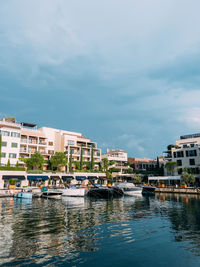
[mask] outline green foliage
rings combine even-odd
[[[16,179],[10,179],[9,181],[9,185],[15,185],[16,183]]]
[[[57,152],[53,155],[52,155],[50,160],[52,167],[58,169],[56,170],[60,170],[62,166],[63,167],[66,166],[67,163],[66,156],[63,152]]]
[[[73,168],[72,167],[72,149],[70,152],[69,165],[69,172],[72,172]]]
[[[9,167],[10,167],[10,161],[9,159],[6,166]]]
[[[181,182],[187,184],[187,185],[195,182],[195,178],[194,174],[190,173],[189,174],[186,170],[182,172],[181,177]]]
[[[103,158],[102,161],[102,167],[104,171],[108,171],[109,164],[109,160],[107,158]]]
[[[17,169],[19,167],[19,163],[18,160],[15,166],[16,166]]]
[[[120,172],[121,170],[121,169],[113,167],[114,168],[110,168],[109,171],[111,173],[116,172]]]
[[[32,169],[36,170],[41,169],[41,170],[43,169],[44,159],[43,155],[39,152],[34,152],[36,153],[32,154],[30,158],[22,158],[21,160],[26,163],[27,167],[29,170]]]
[[[2,135],[0,133],[0,167],[1,165],[1,155],[2,141]]]
[[[165,168],[167,169],[168,174],[172,175],[172,177],[177,166],[177,162],[175,161],[169,161],[165,164]]]
[[[133,180],[134,183],[137,184],[141,183],[141,178],[140,174],[135,174]]]
[[[108,171],[106,171],[106,177],[109,184],[112,184],[113,183],[112,174]]]
[[[25,168],[23,167],[14,167],[0,166],[0,170],[11,171],[25,171]]]
[[[110,166],[115,164],[115,161],[113,160],[112,159],[109,163]]]
[[[80,161],[80,170],[82,170],[83,166],[83,150],[81,146],[81,150]]]
[[[124,173],[131,174],[133,173],[133,168],[128,168],[130,169],[124,170]]]
[[[94,150],[92,146],[91,155],[91,159],[90,170],[93,170],[94,166]]]
[[[168,151],[171,151],[172,148],[180,148],[178,147],[180,146],[171,144],[167,146]]]

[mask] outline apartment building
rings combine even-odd
[[[139,171],[143,171],[152,170],[156,168],[157,166],[157,160],[150,159],[146,158],[128,158],[128,161],[133,169]]]
[[[103,156],[102,154],[102,158],[106,158],[110,161],[115,161],[117,163],[127,163],[128,159],[128,155],[127,152],[126,152],[122,150],[107,149],[107,154],[106,152]]]
[[[183,169],[183,168],[187,167],[192,168],[193,172],[196,176],[196,177],[200,177],[200,133],[196,133],[198,134],[193,134],[180,136],[180,140],[176,140],[176,144],[174,145],[169,146],[169,150],[164,152],[165,156],[165,163],[168,161],[176,161],[177,163],[177,172],[174,174],[181,174]],[[166,174],[166,169],[165,172]]]
[[[24,165],[24,161],[20,161],[20,158],[28,158],[37,151],[43,155],[45,160],[47,160],[56,152],[66,152],[69,161],[70,151],[72,152],[72,156],[74,161],[80,161],[81,151],[82,147],[83,161],[91,161],[92,150],[93,153],[94,162],[98,163],[101,159],[101,149],[97,148],[97,144],[89,139],[90,138],[83,137],[81,133],[72,132],[63,130],[46,127],[42,127],[38,129],[36,124],[21,122],[23,123],[17,123],[15,118],[3,118],[0,122],[0,133],[2,137],[1,150],[1,165],[4,166],[8,163],[8,160],[10,160],[11,166],[15,166],[18,160],[20,165]],[[44,168],[48,167],[45,164]]]

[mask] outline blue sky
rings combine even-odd
[[[126,150],[131,157],[155,157],[162,154],[168,144],[172,143],[181,135],[200,131],[200,18],[199,13],[200,1],[172,0],[76,0],[72,1],[64,0],[0,0],[0,116],[16,116],[19,121],[35,122],[40,126],[47,126],[79,132],[97,142],[104,152],[106,148],[118,148]]]

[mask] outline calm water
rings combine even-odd
[[[65,198],[65,200],[51,200],[35,199],[30,202],[11,199],[0,199],[0,265],[5,266],[45,266],[131,266],[200,266],[200,200],[196,197],[191,197],[168,195],[161,195],[153,197],[132,197],[110,200],[96,200],[72,198]]]

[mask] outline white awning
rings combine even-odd
[[[153,177],[148,177],[148,178],[149,181],[154,180],[159,181],[160,180],[164,181],[165,180],[181,180],[181,176],[151,176]]]

